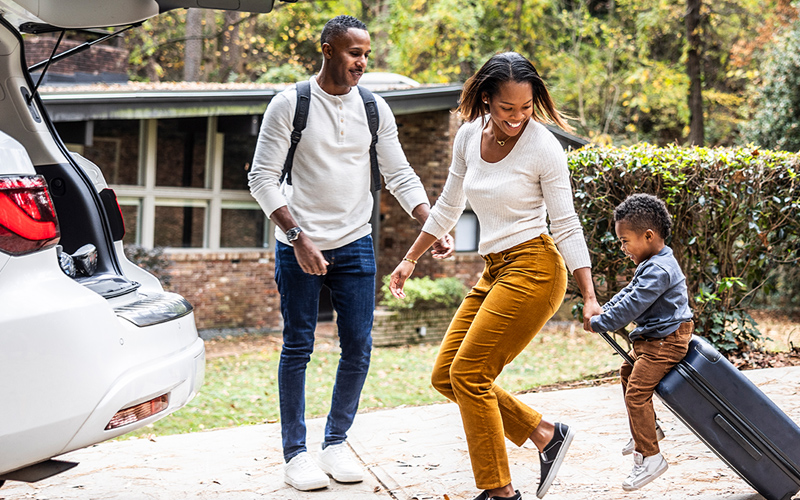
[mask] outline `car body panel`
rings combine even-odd
[[[0,153],[0,175],[44,176],[59,224],[62,249],[51,247],[13,256],[0,251],[0,452],[0,476],[82,447],[88,446],[145,426],[186,405],[197,393],[204,379],[204,345],[197,332],[191,306],[175,294],[165,293],[157,278],[126,259],[120,235],[112,236],[108,212],[98,193],[107,186],[99,167],[68,152],[37,95],[31,91],[34,85],[24,64],[22,42],[14,23],[22,22],[32,9],[47,19],[49,8],[92,5],[103,15],[115,14],[116,3],[67,0],[25,0],[18,3],[0,0]],[[87,244],[96,246],[99,272],[93,276],[70,278],[59,266],[59,249],[68,253]],[[119,411],[167,394],[168,406],[160,412],[108,431],[109,420]],[[123,312],[127,309],[145,310],[133,319],[145,318],[136,324]],[[150,0],[131,0],[130,8],[149,8],[144,4],[158,4]],[[102,286],[104,281],[122,284],[116,288]]]
[[[128,0],[122,1],[94,0],[0,0],[0,9],[6,18],[18,29],[23,28],[28,24],[41,25],[64,28],[84,28],[121,26],[141,22],[165,11],[181,8],[221,9],[237,11],[266,13],[273,9],[273,0]]]
[[[0,130],[0,175],[35,175],[36,171],[25,149],[20,143]]]
[[[15,287],[0,286],[0,301],[3,311],[0,335],[0,380],[4,381],[2,392],[3,406],[15,410],[0,412],[0,449],[17,451],[0,454],[0,474],[64,452],[111,438],[158,419],[185,405],[197,392],[202,383],[203,343],[197,334],[192,313],[172,321],[141,329],[114,314],[108,301],[64,275],[56,263],[55,248],[29,255],[10,259],[0,274],[0,284],[15,283]],[[171,393],[168,411],[129,426],[105,432],[105,425],[116,412],[165,393]]]

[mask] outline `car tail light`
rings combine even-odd
[[[168,394],[164,394],[146,402],[118,411],[109,422],[104,430],[110,430],[137,422],[167,409],[169,405],[169,399]]]
[[[56,213],[49,195],[44,177],[40,176],[0,176],[0,251],[13,255],[22,255],[53,246],[59,241],[60,233]]]

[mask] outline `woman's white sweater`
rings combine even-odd
[[[456,135],[452,161],[446,184],[422,230],[440,239],[455,226],[468,201],[478,218],[480,226],[479,254],[485,255],[502,251],[548,232],[547,219],[549,215],[552,236],[570,272],[583,267],[591,267],[591,261],[580,222],[575,212],[566,155],[554,135],[543,125],[533,120],[529,122],[509,154],[503,159],[495,163],[485,162],[481,156],[481,133],[486,120],[478,119],[462,126]]]

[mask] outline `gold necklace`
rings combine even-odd
[[[505,140],[501,140],[497,139],[496,133],[495,135],[495,140],[496,142],[500,147],[504,147],[507,142],[512,139],[512,136],[507,137]]]

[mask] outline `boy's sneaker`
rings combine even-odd
[[[291,486],[301,491],[306,491],[328,487],[330,482],[328,477],[314,461],[312,457],[306,452],[301,452],[290,460],[285,466],[284,475],[284,481]]]
[[[666,461],[660,453],[649,457],[643,457],[639,452],[634,452],[634,466],[630,474],[622,484],[624,491],[631,491],[639,489],[658,477],[669,468]]]
[[[631,454],[635,451],[635,443],[632,437],[627,444],[623,447],[622,452],[623,456]],[[656,428],[657,440],[660,441],[664,439],[665,435],[663,431],[658,423],[656,423]]]
[[[537,492],[537,497],[540,499],[544,497],[555,478],[571,443],[575,435],[575,431],[565,424],[559,423],[554,423],[555,429],[554,436],[548,444],[540,454],[540,482]]]
[[[473,500],[522,500],[521,494],[520,494],[519,490],[515,490],[515,495],[511,497],[503,497],[497,496],[489,497],[486,491],[484,491]]]
[[[320,468],[338,482],[348,483],[355,482],[359,482],[363,480],[363,469],[345,442],[328,446],[321,451],[318,456],[318,460]]]

